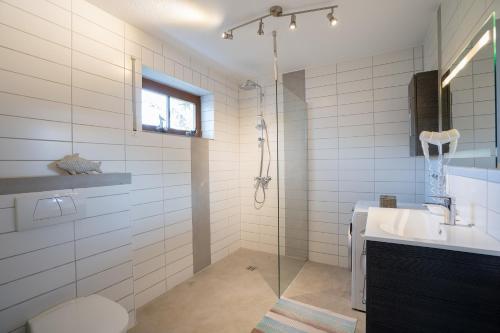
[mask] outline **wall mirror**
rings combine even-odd
[[[449,165],[483,168],[499,168],[497,149],[499,140],[499,111],[496,80],[497,75],[496,60],[496,24],[495,15],[492,14],[449,69],[444,74],[441,81],[443,104],[442,114],[450,119],[442,119],[442,123],[449,123],[451,128],[457,129],[461,135],[456,152],[451,158]]]

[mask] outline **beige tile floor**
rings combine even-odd
[[[304,303],[330,310],[334,312],[358,319],[356,330],[357,333],[364,333],[366,329],[365,316],[364,312],[357,311],[352,309],[350,303],[350,295],[351,275],[350,271],[344,268],[336,267],[317,263],[307,262],[303,268],[295,279],[285,292],[284,296]]]
[[[200,272],[190,279],[138,310],[136,326],[128,332],[131,333],[248,333],[276,301],[277,257],[265,253],[241,249],[228,257]],[[365,315],[350,308],[349,301],[350,273],[345,269],[307,262],[285,292],[285,296],[346,315],[358,318],[357,332],[365,332]],[[291,281],[302,263],[287,260],[287,264],[282,265],[282,281]],[[250,265],[257,266],[257,270],[249,271],[245,268]]]

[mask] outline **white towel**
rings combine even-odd
[[[454,129],[449,129],[451,130],[439,132],[422,131],[419,137],[424,155],[427,160],[429,159],[429,144],[438,145],[439,155],[443,155],[443,151],[442,146],[448,143],[450,144],[449,149],[449,154],[452,155],[455,153],[458,145],[458,141],[460,138],[460,134],[458,130]]]

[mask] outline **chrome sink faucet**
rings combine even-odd
[[[441,199],[443,200],[443,204],[439,204],[447,208],[446,212],[444,216],[444,224],[451,225],[456,225],[456,202],[454,197],[444,195],[446,196],[430,196],[433,198]]]

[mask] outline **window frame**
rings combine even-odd
[[[201,100],[200,96],[189,93],[143,77],[142,80],[142,89],[151,91],[162,94],[167,96],[167,113],[166,115],[167,129],[159,129],[155,126],[142,124],[142,129],[145,131],[149,131],[161,133],[166,133],[186,136],[187,131],[170,128],[170,97],[176,98],[182,100],[195,104],[195,132],[193,136],[201,137]]]

